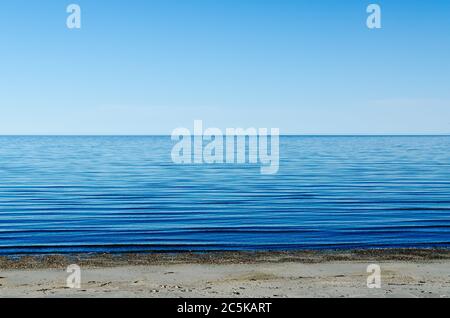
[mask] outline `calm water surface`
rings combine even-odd
[[[261,175],[259,165],[191,165],[181,166],[172,164],[170,154],[173,144],[169,137],[0,137],[0,253],[87,252],[109,252],[162,250],[295,249],[450,246],[450,137],[282,137],[280,144],[280,172],[276,175]]]

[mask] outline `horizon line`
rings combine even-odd
[[[279,137],[450,137],[450,133],[437,133],[429,134],[407,133],[399,133],[395,134],[391,133],[367,134],[356,134],[352,133],[340,134],[303,134],[294,133],[290,134],[280,134]],[[171,137],[171,134],[0,134],[0,137]],[[235,135],[231,135],[223,134],[224,137],[229,136],[237,136]],[[204,136],[202,135],[197,135],[191,134],[191,136]]]

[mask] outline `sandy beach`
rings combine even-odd
[[[233,298],[256,297],[282,298],[287,297],[432,297],[441,298],[450,296],[450,252],[446,250],[376,250],[372,251],[329,252],[300,252],[222,253],[186,254],[85,255],[21,257],[0,257],[0,297],[174,297],[178,298],[205,297],[229,297]],[[71,264],[78,264],[81,268],[81,289],[74,289],[66,287],[66,267]],[[381,268],[381,289],[368,289],[367,284],[367,268],[368,264],[378,264]]]

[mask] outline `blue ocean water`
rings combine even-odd
[[[0,254],[63,252],[121,252],[167,250],[218,250],[299,249],[450,246],[450,137],[387,137],[280,137],[280,169],[277,175],[261,175],[259,165],[174,165],[170,156],[173,143],[168,137],[10,137],[0,137]]]

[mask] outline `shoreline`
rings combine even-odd
[[[128,266],[168,265],[185,264],[212,265],[257,264],[295,263],[304,264],[316,264],[336,262],[426,262],[450,260],[450,249],[438,248],[390,248],[386,249],[334,250],[268,251],[250,251],[194,252],[160,252],[138,253],[94,253],[60,254],[16,255],[0,255],[0,270],[17,269],[23,270],[32,269],[55,269],[75,263],[88,268],[106,268]]]

